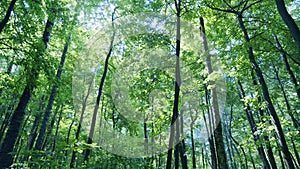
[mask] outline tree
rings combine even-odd
[[[17,0],[12,0],[8,8],[5,16],[1,22],[0,23],[0,34],[1,34],[5,26],[9,20],[9,18],[11,14],[11,13],[13,10],[15,4]]]

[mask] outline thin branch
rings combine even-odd
[[[213,10],[222,11],[220,12],[232,13],[236,14],[239,12],[235,11],[234,11],[230,9],[223,9],[215,7],[212,6],[206,3],[205,3],[207,7],[208,7]]]
[[[265,33],[266,32],[263,32],[259,33],[250,38],[250,40],[254,39],[259,36]]]
[[[263,1],[264,0],[259,0],[253,3],[248,6],[244,6],[244,7],[241,12],[242,13],[251,7]],[[247,0],[247,2],[248,2],[248,1]]]

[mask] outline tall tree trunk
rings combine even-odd
[[[208,126],[206,122],[206,117],[203,111],[203,115],[206,126],[206,128],[209,138],[208,136],[208,140],[210,148],[210,152],[212,164],[211,164],[212,169],[217,169],[217,159],[216,155],[214,139],[213,130],[213,126],[212,121],[213,121],[211,116],[210,105],[209,93],[206,84],[204,84],[205,98],[205,102],[207,106],[208,122]]]
[[[252,114],[252,111],[249,105],[245,105],[246,107],[246,116],[248,120],[249,124],[251,128],[252,133],[254,141],[257,146],[256,147],[259,155],[264,165],[264,168],[267,169],[271,169],[271,168],[268,162],[267,157],[266,158],[264,147],[263,149],[262,145],[257,145],[257,141],[259,140],[259,135],[257,133],[257,127]],[[240,89],[241,93],[241,94],[240,98],[242,99],[246,97],[245,92],[240,81],[238,79],[238,85]]]
[[[212,88],[214,89],[211,89],[212,107],[212,111],[214,118],[214,124],[216,128],[215,127],[214,134],[215,142],[218,166],[219,169],[228,169],[228,166],[226,157],[225,148],[223,140],[222,121],[220,117],[219,105],[218,101],[218,97],[216,88]],[[206,55],[206,66],[209,74],[213,73],[213,70],[211,62],[211,55],[209,54],[209,50],[205,31],[204,22],[203,18],[201,16],[200,21],[200,28],[201,36],[203,40],[204,51]],[[211,85],[215,85],[215,81],[210,81],[209,84]]]
[[[287,26],[288,26],[290,33],[294,39],[298,48],[299,53],[300,55],[300,32],[299,28],[294,20],[288,12],[286,8],[284,0],[275,0],[276,2],[277,9],[280,15]]]
[[[94,78],[94,75],[91,79],[91,80],[89,84],[86,96],[84,96],[84,99],[82,105],[80,118],[76,132],[75,137],[75,142],[74,147],[76,147],[76,142],[78,142],[79,137],[82,125],[81,127],[81,125],[83,121],[84,115],[85,110],[87,105],[87,100],[90,94]],[[75,166],[76,154],[76,152],[77,151],[73,150],[70,164],[70,168],[74,168]]]
[[[148,148],[149,144],[148,143],[148,138],[147,123],[148,117],[146,116],[146,112],[144,115],[144,147],[145,155],[144,159],[145,163],[144,168],[147,169],[149,164],[148,157],[149,154],[147,153],[149,153]],[[114,120],[113,118],[113,122],[114,124]]]
[[[108,69],[109,58],[110,58],[112,51],[115,36],[114,23],[114,15],[116,11],[117,7],[116,7],[113,12],[112,15],[112,25],[113,33],[111,39],[112,37],[110,44],[109,51],[106,57],[105,62],[103,74],[101,79],[100,84],[98,89],[98,93],[96,101],[96,105],[95,105],[92,119],[91,126],[87,143],[90,144],[91,144],[93,139],[95,127],[97,115],[100,103],[100,101],[105,80]],[[88,161],[89,157],[89,155],[91,151],[92,150],[88,149],[85,152],[84,161]]]
[[[12,0],[10,4],[8,9],[4,18],[0,23],[0,35],[2,33],[3,29],[9,20],[9,18],[11,14],[11,13],[13,10],[15,4],[17,0]]]
[[[229,124],[228,133],[232,141],[239,147],[240,147],[245,158],[246,166],[247,169],[248,167],[248,162],[245,151],[242,145],[241,147],[240,145],[236,139],[232,136],[231,127],[232,129],[231,125],[232,127],[231,123],[232,125],[232,117],[233,111],[232,106],[230,112],[230,117]],[[234,146],[237,152],[238,156],[240,156],[240,154],[237,149],[235,145]],[[254,167],[255,169],[255,166]]]
[[[290,65],[288,61],[287,55],[278,39],[276,35],[274,33],[273,36],[275,40],[277,47],[279,50],[286,69],[289,74],[292,81],[298,97],[299,103],[300,101],[300,88],[297,80],[296,77],[291,69]],[[298,36],[300,36],[299,34]]]
[[[179,105],[178,107],[179,101],[180,85],[181,81],[180,76],[180,58],[179,60],[180,54],[180,27],[181,15],[180,17],[181,0],[174,0],[176,9],[177,22],[176,33],[176,58],[175,77],[175,92],[173,106],[173,112],[171,121],[171,125],[169,143],[169,148],[167,156],[167,160],[166,169],[171,169],[172,157],[172,153],[174,141],[175,124],[176,126],[175,122],[178,121],[178,113]],[[177,156],[179,147],[178,146],[176,147],[174,152],[175,154],[175,162],[178,162],[178,158]],[[179,164],[175,164],[175,167],[179,166],[177,165]]]
[[[297,120],[294,116],[292,112],[292,110],[287,97],[284,87],[279,76],[279,74],[275,66],[273,65],[274,70],[276,78],[279,84],[281,91],[282,91],[286,106],[287,110],[287,112],[291,118],[294,126],[296,129],[297,130],[300,132],[300,128],[299,128],[300,126],[298,121]],[[282,111],[283,115],[285,114]],[[300,97],[299,100],[300,102]]]
[[[277,169],[277,167],[273,152],[272,148],[270,144],[269,137],[267,136],[263,136],[264,139],[266,144],[266,155],[267,155],[272,169]],[[258,86],[258,84],[255,76],[253,70],[251,70],[251,72],[252,82],[254,86]],[[260,118],[262,118],[266,115],[264,115],[264,110],[261,108],[258,109],[258,110]],[[261,104],[262,103],[262,99],[260,95],[257,96],[258,104]],[[259,120],[260,123],[261,121],[264,125],[266,122],[266,120]],[[259,94],[259,92],[256,88],[256,92],[258,92]]]
[[[13,151],[14,145],[19,134],[20,127],[25,115],[25,111],[30,100],[33,91],[36,85],[36,82],[38,78],[39,72],[38,74],[39,69],[39,65],[38,68],[31,67],[33,68],[29,71],[31,72],[33,77],[27,80],[27,83],[25,88],[24,89],[18,104],[17,107],[13,113],[7,132],[1,147],[0,154],[0,168],[7,168],[11,165],[13,161],[13,157],[11,153]],[[53,22],[49,20],[47,20],[46,26],[43,35],[44,48],[40,54],[39,55],[37,59],[41,57],[45,51],[48,45],[48,43],[50,39],[51,30],[53,26]]]
[[[56,126],[55,135],[55,139],[53,140],[52,149],[53,153],[55,151],[57,139],[56,138],[58,137],[58,133],[61,119],[62,119],[62,116],[64,105],[62,105],[57,107],[60,107],[59,117],[58,118]]]
[[[268,108],[270,112],[271,118],[275,128],[275,130],[278,136],[280,145],[284,155],[286,162],[289,167],[289,169],[295,169],[290,152],[285,139],[280,121],[272,102],[270,97],[268,88],[264,78],[261,70],[258,64],[255,59],[253,51],[253,47],[252,49],[251,45],[248,49],[249,59],[255,71],[261,86],[263,95],[265,100],[266,100]],[[246,42],[249,43],[250,39],[246,28],[244,24],[243,17],[241,13],[237,14],[241,30],[243,31],[244,37]]]
[[[196,120],[196,118],[197,117],[193,117],[191,110],[190,108],[190,115],[191,121],[190,128],[191,136],[190,134],[192,146],[192,163],[193,169],[196,169],[197,168],[196,163],[196,152],[195,148],[194,133],[194,124]],[[205,123],[207,129],[206,119],[205,122]],[[197,112],[196,116],[199,114]]]
[[[42,114],[41,112],[43,111],[44,103],[44,94],[41,98],[40,103],[39,101],[39,106],[37,114],[35,115],[35,119],[31,128],[29,137],[28,137],[26,146],[25,150],[31,150],[32,148],[37,135],[37,132],[39,124]],[[21,161],[22,162],[27,161],[29,157],[29,155],[27,154],[25,155],[24,155]]]
[[[67,54],[70,38],[70,36],[69,36],[66,41],[61,58],[56,75],[54,84],[52,88],[51,92],[46,109],[43,119],[41,127],[38,133],[39,133],[36,143],[35,148],[35,150],[41,150],[45,137],[45,136],[47,125],[48,122],[51,114],[53,105],[56,95],[59,84],[60,79],[63,69]]]
[[[12,111],[14,109],[12,105],[9,105],[5,111],[4,110],[5,116],[0,128],[0,142],[1,144],[2,139],[5,134],[5,131],[8,125],[9,125],[9,121],[12,114],[10,111]]]

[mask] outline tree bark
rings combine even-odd
[[[42,114],[41,111],[42,113],[44,105],[43,102],[44,104],[44,96],[42,96],[40,102],[39,101],[39,106],[37,114],[35,115],[35,119],[31,128],[29,137],[28,137],[26,146],[25,150],[31,150],[32,148],[37,135],[37,132],[39,124]],[[27,161],[29,157],[29,155],[27,154],[25,155],[24,155],[21,161],[22,162]]]
[[[1,147],[0,154],[0,168],[7,168],[11,165],[13,161],[13,157],[11,153],[13,151],[14,145],[16,141],[19,134],[19,131],[25,115],[25,111],[30,100],[33,91],[36,85],[36,82],[38,78],[39,72],[38,74],[39,69],[39,65],[38,68],[36,68],[32,67],[31,72],[33,77],[28,80],[25,88],[24,89],[18,104],[17,107],[13,113],[7,132]],[[44,48],[38,57],[42,57],[42,56],[46,49],[49,41],[50,39],[51,30],[53,26],[53,21],[52,23],[49,19],[47,21],[43,36]]]
[[[179,65],[180,59],[179,61],[180,53],[180,20],[181,22],[180,16],[181,0],[174,0],[176,9],[177,22],[176,33],[176,58],[175,77],[175,92],[173,106],[173,112],[171,121],[171,125],[169,143],[169,148],[167,156],[167,160],[166,169],[171,169],[173,144],[174,144],[174,142],[175,122],[178,121],[178,107],[179,101],[180,85],[181,81],[180,76],[180,63]],[[178,152],[178,148],[175,148],[175,163],[178,162],[178,158],[177,156]],[[177,165],[179,164],[175,164],[175,167],[179,166]]]
[[[212,114],[209,107],[210,103],[209,94],[206,83],[205,85],[204,83],[205,99],[205,101],[207,106],[208,122],[208,124],[206,128],[209,137],[208,138],[208,143],[209,141],[211,159],[212,163],[211,165],[212,169],[217,169],[217,158],[215,149],[215,145],[213,131],[213,127],[212,120],[213,122],[211,115]],[[203,112],[203,116],[206,123],[206,117],[204,113]]]
[[[275,66],[273,65],[276,78],[279,84],[281,91],[282,91],[285,102],[287,108],[287,112],[291,118],[294,126],[296,129],[297,131],[298,129],[299,133],[300,135],[300,130],[299,126],[300,127],[299,123],[293,114],[292,111],[291,107],[286,94],[284,87],[279,76],[279,74]],[[285,114],[282,111],[283,115]],[[300,98],[299,99],[300,101]]]
[[[249,105],[246,105],[246,116],[248,120],[252,133],[255,144],[259,139],[259,134],[257,132],[257,127],[254,120],[252,113],[252,110],[251,110]],[[264,147],[263,149],[262,145],[257,145],[256,147],[259,155],[263,163],[265,169],[271,169],[270,165],[269,165],[267,157],[266,158]],[[238,79],[238,85],[240,89],[242,95],[239,97],[242,99],[246,97],[244,90],[240,81]]]
[[[222,121],[220,117],[219,105],[218,101],[218,97],[216,87],[211,90],[212,97],[211,95],[212,101],[212,111],[214,118],[214,124],[216,128],[213,132],[214,134],[216,150],[218,166],[219,169],[228,169],[228,166],[226,157],[225,148],[223,140]],[[205,31],[204,22],[203,18],[201,16],[200,21],[200,28],[201,36],[203,40],[204,51],[206,55],[206,66],[209,74],[213,73],[213,71],[211,61],[211,55],[209,54],[209,50]],[[215,85],[215,81],[210,81],[209,84],[211,85]]]
[[[298,51],[300,55],[300,32],[299,28],[294,20],[288,12],[285,6],[285,4],[284,0],[275,0],[276,2],[277,9],[280,15],[285,23],[289,29],[290,33],[294,39],[298,48]]]
[[[108,69],[109,58],[111,57],[114,40],[115,36],[114,23],[114,15],[116,11],[117,7],[116,7],[113,12],[112,15],[112,23],[113,33],[112,38],[110,44],[109,51],[107,55],[105,60],[104,71],[102,75],[102,76],[98,90],[98,93],[96,101],[96,105],[95,105],[93,114],[91,126],[87,143],[90,144],[91,144],[93,139],[95,127],[97,115],[100,103],[100,101],[105,80]],[[85,152],[84,161],[88,161],[89,157],[89,155],[91,151],[92,150],[88,149]]]
[[[81,129],[81,125],[83,121],[84,115],[85,110],[87,105],[87,100],[90,94],[94,78],[94,75],[93,78],[91,80],[89,84],[87,93],[85,97],[84,98],[82,105],[80,118],[78,126],[76,132],[75,136],[75,140],[76,142],[78,141]],[[76,155],[76,151],[73,150],[70,164],[70,168],[74,168],[75,166]],[[75,142],[74,147],[76,147],[76,143]]]
[[[290,67],[290,65],[288,61],[287,55],[279,41],[276,35],[274,33],[273,36],[275,40],[277,47],[279,50],[286,69],[289,74],[292,81],[298,97],[298,101],[300,102],[300,88],[297,80],[296,77]],[[298,36],[300,36],[299,34]]]
[[[258,64],[255,59],[253,51],[253,48],[250,46],[248,49],[249,59],[255,71],[261,86],[262,92],[265,100],[266,100],[268,108],[270,112],[271,118],[275,128],[275,130],[278,136],[281,149],[284,155],[284,157],[289,168],[290,169],[295,169],[290,152],[285,139],[280,121],[272,102],[270,96],[268,88],[264,78],[261,70]],[[250,41],[250,39],[246,28],[244,24],[243,17],[241,13],[237,14],[240,27],[243,32],[245,40],[248,44]]]
[[[12,0],[10,4],[8,9],[4,18],[0,23],[0,34],[1,34],[5,26],[9,20],[9,18],[11,14],[11,13],[13,10],[15,4],[17,0]]]
[[[46,109],[43,119],[42,123],[36,143],[35,148],[35,150],[41,150],[42,148],[43,142],[44,142],[47,125],[48,122],[51,114],[53,105],[56,95],[58,86],[63,69],[64,64],[66,59],[68,49],[70,38],[69,36],[68,39],[66,41],[63,51],[56,75],[54,84],[52,88],[51,92]]]

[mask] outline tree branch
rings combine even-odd
[[[249,5],[249,6],[246,6],[247,3],[245,5],[241,12],[242,13],[251,7],[263,1],[262,0],[259,0]],[[247,2],[248,2],[248,1]]]

